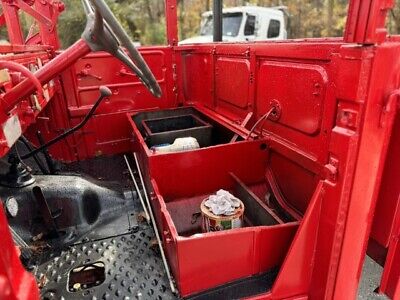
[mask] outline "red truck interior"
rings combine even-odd
[[[54,23],[63,8],[60,1],[3,1],[3,13],[0,22],[8,27],[11,45],[0,46],[0,66],[10,72],[10,79],[2,82],[0,152],[6,161],[14,142],[7,127],[13,122],[21,123],[17,138],[22,134],[37,147],[42,143],[38,138],[48,141],[80,123],[98,100],[100,86],[106,86],[111,90],[84,127],[49,148],[50,156],[64,166],[54,175],[37,175],[32,191],[18,188],[1,188],[2,202],[15,196],[22,212],[37,184],[45,192],[52,186],[84,185],[85,171],[103,167],[104,176],[126,172],[126,166],[118,160],[127,152],[132,162],[137,157],[170,269],[180,296],[190,299],[355,299],[366,252],[384,267],[379,292],[400,300],[400,256],[399,159],[400,121],[399,116],[400,42],[396,36],[388,36],[384,28],[387,12],[394,4],[389,0],[350,1],[346,30],[343,38],[296,40],[231,44],[219,43],[177,46],[177,0],[165,0],[168,46],[141,47],[140,52],[161,89],[161,97],[155,97],[129,67],[105,51],[90,53],[83,39],[66,51],[58,51],[57,31],[42,30],[33,38],[26,41],[19,35],[20,28],[16,13],[29,7]],[[90,241],[94,252],[111,249],[113,243],[140,244],[140,235],[134,238],[121,230],[118,222],[108,226],[107,215],[119,214],[111,201],[105,207],[98,198],[81,196],[85,202],[76,206],[53,196],[44,201],[49,211],[60,210],[61,217],[56,218],[57,236],[43,235],[38,239],[51,245],[46,261],[34,272],[40,291],[31,276],[22,267],[7,229],[26,230],[20,223],[30,215],[12,217],[0,212],[0,226],[3,249],[0,260],[0,299],[37,299],[40,295],[45,299],[98,297],[95,291],[103,285],[108,285],[103,299],[133,299],[141,289],[147,292],[141,299],[174,298],[167,283],[153,294],[148,288],[157,279],[143,274],[126,276],[133,281],[125,285],[117,277],[117,265],[110,260],[99,260],[105,267],[105,277],[100,285],[76,289],[71,283],[74,271],[65,280],[55,271],[71,249],[86,251],[85,244]],[[203,123],[201,149],[156,155],[144,124],[148,120],[164,120],[191,117]],[[221,188],[228,190],[243,201],[246,207],[244,227],[225,231],[203,233],[197,215],[201,201]],[[57,244],[48,241],[58,240],[62,228],[90,226],[90,233]],[[43,96],[38,92],[33,96],[35,85],[10,62],[27,67],[43,86]],[[47,176],[64,176],[67,169],[79,174],[81,178],[44,179]],[[131,255],[124,262],[137,272],[141,264]],[[86,264],[76,256],[67,270],[77,270]],[[32,231],[21,235],[30,247],[36,237]],[[236,288],[236,294],[229,294],[229,288],[217,290],[226,286]],[[117,248],[116,257],[131,248]],[[83,214],[83,224],[74,217]],[[94,189],[104,188],[100,181]],[[56,249],[62,252],[57,261]]]

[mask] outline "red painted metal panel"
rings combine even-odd
[[[258,233],[258,238],[255,242],[254,249],[256,250],[255,257],[256,268],[253,272],[255,274],[264,272],[265,270],[269,270],[277,266],[277,261],[280,265],[283,261],[287,254],[285,250],[289,249],[289,247],[294,237],[298,227],[297,223],[292,223],[286,226],[275,226],[264,230],[261,228]]]
[[[113,95],[105,100],[99,107],[94,116],[83,129],[74,134],[74,142],[68,144],[70,155],[61,154],[56,147],[50,148],[51,152],[56,158],[67,161],[79,159],[87,159],[102,154],[106,155],[126,152],[131,149],[131,133],[128,121],[125,116],[127,112],[136,112],[144,109],[167,108],[175,106],[176,102],[173,92],[172,48],[163,47],[142,47],[140,51],[150,68],[154,73],[163,93],[161,100],[153,97],[136,76],[128,73],[121,63],[110,55],[103,53],[97,53],[91,54],[77,61],[68,71],[64,72],[62,77],[68,106],[64,113],[67,124],[71,127],[79,122],[89,110],[98,97],[98,90],[101,85],[106,85],[112,90]],[[58,134],[57,129],[49,131],[42,129],[47,140]],[[51,105],[57,106],[57,102]],[[105,128],[104,124],[109,124]]]
[[[258,76],[259,78],[258,99],[257,106],[260,113],[269,110],[273,102],[277,101],[280,105],[283,111],[282,115],[278,123],[309,135],[315,135],[319,133],[321,127],[323,107],[328,79],[327,71],[324,68],[316,65],[282,62],[266,61],[261,64]]]
[[[168,45],[171,46],[177,45],[178,41],[178,26],[177,15],[178,13],[177,0],[165,0],[165,4],[166,26],[166,32]]]
[[[202,102],[205,106],[210,107],[214,107],[213,97],[212,82],[214,77],[213,72],[213,59],[210,55],[206,54],[192,54],[189,52],[182,54],[182,76],[184,97],[185,97],[187,103]],[[197,76],[200,69],[202,73],[201,76]],[[196,81],[191,79],[196,78]]]
[[[35,300],[39,299],[39,292],[33,275],[26,271],[21,264],[19,257],[18,249],[15,246],[8,228],[7,220],[2,207],[0,205],[0,229],[1,245],[2,249],[0,257],[0,299],[5,300]]]
[[[397,234],[395,226],[396,215],[400,215],[400,186],[399,182],[400,170],[400,121],[400,115],[398,115],[395,122],[387,159],[382,180],[383,184],[380,192],[374,217],[374,221],[371,232],[371,238],[372,238],[385,248],[388,248],[392,236]]]
[[[310,202],[312,196],[318,183],[319,175],[315,174],[277,153],[271,151],[269,162],[269,166],[273,173],[279,187],[286,201],[297,213],[301,215],[305,213]]]
[[[282,118],[277,122],[266,122],[264,141],[242,142],[177,155],[148,157],[150,153],[139,138],[141,163],[149,169],[160,189],[153,201],[160,227],[168,230],[163,235],[169,257],[184,294],[196,291],[246,275],[253,274],[280,261],[283,247],[278,241],[268,244],[267,240],[279,239],[276,233],[245,229],[232,232],[233,239],[224,233],[215,234],[197,239],[179,237],[164,201],[206,192],[231,184],[228,173],[233,171],[248,182],[258,183],[263,180],[266,166],[270,162],[284,192],[299,211],[305,212],[307,196],[315,183],[307,178],[308,174],[315,179],[325,180],[321,201],[320,217],[309,223],[305,217],[302,228],[309,228],[316,246],[303,242],[295,243],[286,260],[294,269],[284,267],[275,288],[276,295],[305,294],[314,299],[335,298],[345,299],[354,297],[371,224],[374,206],[382,180],[381,196],[393,189],[389,179],[381,178],[398,96],[389,97],[399,86],[398,77],[400,62],[392,57],[400,57],[400,46],[394,39],[383,44],[386,33],[383,29],[387,9],[393,5],[393,1],[368,1],[352,0],[350,4],[349,20],[344,42],[378,45],[373,47],[345,45],[340,40],[290,41],[271,43],[205,45],[152,49],[159,54],[151,58],[151,64],[163,86],[164,98],[154,106],[153,100],[142,87],[131,83],[130,75],[108,73],[109,66],[100,66],[108,57],[86,57],[93,62],[89,71],[83,60],[62,77],[68,102],[60,96],[42,113],[58,120],[56,126],[51,123],[47,136],[54,136],[58,130],[77,123],[95,100],[95,90],[104,77],[114,90],[114,95],[105,103],[85,130],[51,150],[57,157],[67,160],[87,158],[100,154],[113,154],[129,149],[131,136],[128,120],[123,119],[126,112],[157,107],[172,107],[180,103],[179,96],[183,92],[186,102],[212,109],[210,116],[236,129],[238,134],[247,133],[245,128],[237,128],[246,117],[245,103],[258,105],[251,108],[254,123],[267,109],[266,99],[279,98],[284,105]],[[394,297],[399,296],[398,272],[398,241],[388,244],[388,235],[384,230],[391,230],[394,218],[379,201],[373,236],[380,242],[390,247],[384,281],[384,291]],[[193,243],[201,250],[216,245],[235,247],[241,250],[231,256],[223,256],[223,252],[218,253],[219,262],[228,263],[239,258],[249,259],[251,264],[235,265],[224,273],[208,279],[202,272],[205,266],[215,273],[216,266],[202,256],[204,251],[197,251]],[[177,40],[176,1],[166,0],[168,43],[175,46]],[[19,44],[23,43],[15,8],[4,19],[12,25],[11,40]],[[71,62],[68,51],[55,58],[51,71],[53,77]],[[256,82],[248,87],[242,72],[228,72],[233,68],[240,68],[240,61],[249,62],[250,77]],[[33,91],[31,84],[23,83],[12,99],[25,96]],[[266,143],[279,158],[270,157],[259,149],[260,143]],[[310,96],[314,91],[316,81],[324,89],[319,100]],[[227,88],[236,82],[245,87],[237,96]],[[237,62],[222,66],[222,73],[214,79],[214,72],[217,65],[230,60]],[[81,44],[73,54],[75,59],[86,53],[88,49]],[[13,45],[1,51],[23,51],[29,48]],[[89,75],[98,68],[101,80]],[[396,198],[390,197],[388,207],[395,207]],[[299,233],[297,241],[305,241],[308,235]],[[165,66],[158,65],[160,57],[165,57]],[[259,61],[270,73],[257,68]],[[270,258],[262,255],[263,251],[274,253]],[[289,73],[290,85],[282,79]],[[35,116],[24,124],[24,129],[34,120]],[[77,76],[83,69],[81,79],[78,84]],[[311,105],[301,105],[306,98]],[[306,249],[310,255],[304,255],[301,249]],[[289,239],[282,236],[282,244]],[[270,292],[264,298],[274,297]],[[289,169],[292,177],[285,176]],[[217,98],[225,98],[224,104]],[[44,80],[50,75],[42,74]],[[395,237],[398,231],[392,230]],[[43,54],[35,53],[31,57]]]
[[[203,237],[198,237],[190,239],[183,239],[178,241],[177,250],[180,268],[179,271],[180,275],[179,280],[181,293],[185,296],[200,291],[253,274],[254,247],[255,233],[249,230],[234,230],[228,234],[222,233],[213,233]]]
[[[291,146],[287,145],[285,147],[296,147],[298,152],[307,153],[308,157],[321,163],[327,160],[326,154],[327,144],[335,113],[335,91],[332,82],[336,77],[335,71],[336,67],[333,60],[339,51],[339,42],[318,42],[302,43],[302,47],[298,47],[292,40],[291,42],[256,44],[250,46],[239,44],[234,45],[226,44],[216,45],[212,47],[205,45],[199,45],[189,48],[186,53],[182,48],[184,61],[184,89],[187,102],[195,102],[208,107],[237,124],[241,124],[249,111],[255,112],[250,124],[262,116],[267,111],[269,102],[265,100],[271,88],[271,80],[263,80],[269,72],[261,72],[257,66],[260,62],[271,62],[265,59],[272,56],[276,64],[296,66],[303,66],[305,70],[312,72],[318,76],[318,80],[322,82],[321,89],[315,97],[320,98],[316,103],[318,107],[310,105],[311,109],[306,110],[302,108],[310,101],[303,101],[296,95],[304,90],[304,84],[301,80],[302,75],[293,80],[283,80],[287,70],[279,70],[277,75],[281,77],[280,83],[295,82],[292,86],[293,95],[299,99],[294,116],[292,105],[286,105],[282,114],[282,120],[287,119],[293,127],[302,129],[307,126],[303,120],[303,114],[296,114],[299,109],[311,116],[311,126],[306,129],[317,130],[317,134],[310,135],[275,122],[266,122],[264,128],[267,133],[285,140],[291,141]],[[253,73],[253,82],[250,86],[248,96],[248,110],[241,110],[230,104],[222,105],[222,101],[218,102],[219,106],[215,106],[213,99],[213,91],[218,89],[218,81],[214,87],[212,72],[213,61],[219,59],[246,61],[250,55],[250,69]],[[289,103],[292,98],[286,96],[286,89],[277,84],[275,89],[275,93]],[[239,74],[226,79],[225,87],[234,84]],[[204,76],[199,78],[196,74],[199,69],[204,70]],[[310,85],[309,97],[314,97],[313,94],[315,87]],[[289,58],[297,63],[290,63],[284,62]],[[195,77],[197,80],[188,80]],[[315,64],[310,64],[311,60]]]
[[[385,254],[375,253],[374,259],[378,258],[384,267],[379,291],[387,295],[393,299],[400,299],[400,204],[400,187],[398,183],[398,179],[400,175],[399,153],[400,115],[397,113],[392,137],[388,152],[388,155],[382,180],[382,186],[377,203],[371,235],[372,241],[370,239],[370,244],[374,245],[378,244],[377,248]]]
[[[272,297],[275,299],[286,299],[291,297],[308,293],[311,281],[313,264],[318,234],[318,224],[320,219],[321,201],[323,190],[323,183],[320,182],[310,202],[310,205],[304,217],[298,230],[281,269],[277,279],[272,289]]]
[[[398,108],[398,93],[397,89],[399,84],[397,75],[400,70],[400,61],[389,66],[384,62],[390,57],[400,55],[399,45],[385,45],[376,50],[371,75],[371,84],[367,87],[365,117],[364,122],[360,128],[363,132],[360,141],[354,177],[349,195],[350,199],[345,226],[343,243],[335,287],[334,297],[355,297],[367,244],[369,232],[372,224],[372,216],[381,183],[383,169],[395,115]]]
[[[255,183],[264,178],[266,161],[268,156],[267,150],[261,150],[260,147],[261,142],[252,143],[242,142],[232,144],[226,145],[221,145],[196,151],[183,153],[174,153],[167,155],[152,155],[150,161],[150,174],[156,180],[161,192],[165,199],[185,197],[214,192],[220,188],[227,188],[233,183],[229,173],[232,172],[242,180],[248,183]],[[174,177],[168,175],[173,171]]]
[[[217,107],[221,101],[225,102],[240,109],[247,109],[249,102],[248,96],[249,92],[250,74],[250,62],[245,59],[240,59],[220,57],[216,60],[215,68],[216,102]],[[234,73],[234,80],[232,80]]]
[[[331,136],[331,145],[329,150],[332,156],[342,162],[338,165],[337,174],[344,174],[333,181],[327,180],[324,189],[325,190],[321,205],[321,213],[318,231],[318,241],[315,251],[315,257],[311,284],[309,291],[309,296],[316,299],[331,298],[331,295],[327,295],[329,287],[327,285],[335,282],[334,275],[330,276],[329,271],[334,267],[339,254],[338,247],[340,247],[340,236],[335,241],[335,231],[344,225],[345,212],[343,212],[348,204],[347,200],[348,192],[351,187],[347,181],[353,176],[354,169],[354,165],[352,161],[357,148],[357,136],[352,132],[347,132],[341,128],[335,127]]]
[[[339,279],[337,271],[339,260],[343,258],[341,251],[343,236],[343,231],[346,227],[346,222],[355,171],[355,161],[358,155],[359,135],[360,125],[355,128],[353,124],[342,122],[341,118],[336,118],[336,125],[331,136],[330,147],[330,162],[327,166],[333,172],[329,177],[321,212],[321,221],[319,225],[319,240],[316,250],[316,256],[312,282],[310,289],[310,296],[317,298],[334,298],[334,289]],[[366,86],[368,86],[368,79],[371,73],[371,67],[372,59],[370,49],[363,49],[359,48],[360,54],[348,56],[348,49],[344,49],[344,55],[340,55],[336,63],[338,70],[337,76],[340,77],[342,61],[358,59],[361,65],[359,74],[356,79],[357,84],[357,92],[349,94],[355,97],[346,99],[347,102],[363,103],[367,96]],[[358,280],[359,270],[347,268],[346,275],[342,274],[349,280],[343,280],[342,293],[339,297],[355,297],[357,287],[351,285]],[[367,238],[358,232],[352,238],[355,244],[363,244]],[[361,266],[364,256],[361,252],[359,257],[355,258],[354,254],[349,254],[348,258],[353,260],[354,264]],[[356,228],[361,230],[362,226]],[[361,107],[358,113],[362,112]]]
[[[85,88],[96,88],[101,85],[113,86],[114,85],[131,84],[140,82],[139,78],[134,74],[121,62],[109,54],[104,52],[89,54],[84,58],[77,61],[74,65],[74,71],[76,72],[77,82],[79,90],[85,90]],[[157,81],[165,80],[167,64],[166,57],[169,53],[167,53],[163,50],[151,49],[147,50],[142,48],[141,53],[144,57],[147,64],[153,66],[152,71]],[[155,68],[156,64],[160,67]]]
[[[330,119],[337,123],[337,127],[331,141],[331,149],[333,153],[329,159],[328,170],[335,169],[334,163],[338,158],[341,163],[337,174],[347,174],[346,177],[339,176],[340,182],[336,183],[337,177],[333,174],[316,173],[322,176],[328,176],[329,181],[322,207],[323,218],[320,219],[320,224],[315,262],[315,266],[312,277],[311,294],[317,298],[329,295],[331,284],[335,282],[336,276],[334,270],[339,258],[341,243],[340,230],[344,225],[345,215],[349,202],[348,195],[354,168],[354,159],[357,154],[357,147],[358,138],[355,132],[360,126],[362,102],[365,96],[367,79],[370,75],[370,69],[369,64],[372,57],[371,52],[360,49],[344,47],[341,53],[334,53],[331,67],[329,81],[339,81],[343,84],[339,88],[341,99],[336,102],[329,97],[324,100],[324,104],[332,105],[340,103],[340,108],[335,117],[333,109],[324,110],[324,122]],[[289,144],[281,143],[279,148],[286,157],[296,157],[288,152]],[[297,150],[298,157],[310,155],[310,149],[309,144],[304,153]],[[283,137],[284,129],[275,130],[275,136]],[[305,137],[295,139],[290,135],[289,141],[303,142]],[[266,143],[279,143],[278,139],[268,138]],[[314,148],[323,153],[321,144],[316,143]],[[293,190],[293,184],[288,184],[285,190]],[[354,73],[350,76],[346,76],[351,68]],[[346,293],[353,288],[347,286]],[[296,147],[292,147],[291,151],[296,152]],[[236,48],[231,47],[230,51],[234,52]],[[321,155],[321,162],[325,161]],[[338,229],[336,238],[334,233]],[[342,88],[343,85],[350,88]],[[301,174],[296,178],[302,178]],[[230,48],[225,44],[223,47]],[[357,272],[352,274],[356,277]],[[358,243],[363,240],[359,238]],[[359,85],[360,81],[364,84]],[[276,168],[279,169],[279,163]],[[346,184],[342,185],[345,180]],[[361,258],[358,263],[362,262]]]
[[[332,72],[333,64],[326,63],[324,66],[293,63],[263,61],[257,75],[257,94],[256,103],[257,113],[256,118],[258,119],[268,111],[273,103],[277,103],[281,108],[281,117],[276,121],[267,120],[263,127],[266,134],[279,137],[281,139],[289,140],[297,146],[298,151],[302,151],[322,163],[326,158],[326,148],[322,145],[327,142],[327,134],[330,130],[332,117],[335,112],[333,108],[334,102],[334,93],[332,87],[327,82],[332,80],[334,76]],[[288,80],[290,74],[294,76],[293,79]],[[303,80],[307,78],[307,83]]]
[[[396,235],[398,236],[394,236],[389,248],[388,254],[386,260],[380,286],[379,288],[380,292],[385,294],[391,298],[395,300],[400,299],[400,247],[399,234]],[[400,229],[400,214],[397,214],[398,220],[397,233]]]

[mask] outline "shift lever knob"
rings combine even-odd
[[[112,91],[107,87],[105,86],[100,86],[99,89],[102,99],[104,97],[108,97],[112,95]]]

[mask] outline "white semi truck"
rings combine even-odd
[[[254,6],[243,6],[237,7],[227,8],[223,10],[223,41],[230,42],[258,41],[265,40],[280,40],[287,39],[287,13],[285,7],[275,7],[269,8]],[[200,31],[200,35],[183,40],[179,44],[204,43],[213,42],[213,16],[212,11],[207,11],[202,14],[202,18]]]

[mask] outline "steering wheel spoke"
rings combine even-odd
[[[107,5],[103,0],[82,0],[83,5],[87,18],[87,24],[82,37],[93,51],[105,51],[111,54],[117,58],[136,74],[141,81],[146,87],[155,97],[160,98],[162,94],[161,89],[156,79],[141,55],[136,48],[128,35],[118,21]],[[121,46],[126,48],[129,55],[126,54]]]
[[[90,0],[81,0],[84,10],[85,14],[88,15],[92,13],[94,13],[93,7],[92,6],[89,1]]]
[[[132,70],[133,70],[134,74],[136,74],[140,81],[145,85],[147,89],[151,91],[153,95],[154,95],[151,84],[147,81],[145,76],[143,75],[141,70],[136,66],[125,52],[123,49],[119,48],[115,56],[117,58]]]

